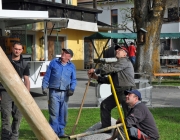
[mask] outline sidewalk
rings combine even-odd
[[[159,86],[154,86],[152,90],[152,107],[180,107],[180,91],[179,87],[175,87],[165,86],[157,85]],[[70,105],[74,105],[73,104],[78,106],[79,104],[79,107],[82,100],[81,100],[84,94],[85,88],[86,88],[86,84],[88,80],[87,73],[87,71],[77,71],[77,76],[78,84],[74,95],[69,101]],[[96,107],[96,104],[95,106],[97,100],[95,95],[95,87],[89,86],[86,97],[84,103],[84,107]],[[79,95],[80,96],[75,96],[75,95]]]
[[[154,86],[152,90],[152,107],[180,107],[180,89],[177,87],[170,87],[158,86]],[[87,71],[77,71],[77,87],[76,87],[74,95],[69,98],[69,107],[75,107],[79,108],[82,102],[82,101],[88,81]],[[85,98],[83,107],[97,107],[97,103],[96,92],[95,87],[91,86],[89,86]],[[31,90],[32,95],[34,98],[36,102],[41,109],[48,109],[47,96],[42,95],[42,91],[40,87],[39,89],[35,89]]]

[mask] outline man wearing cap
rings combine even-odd
[[[48,67],[45,75],[42,82],[42,88],[43,94],[47,95],[49,88],[49,102],[48,106],[50,115],[49,122],[52,128],[59,137],[62,138],[69,137],[65,134],[64,130],[67,121],[68,105],[69,96],[72,96],[74,92],[76,85],[77,82],[76,77],[76,69],[74,64],[70,61],[73,56],[73,51],[70,49],[62,49],[63,51],[60,58],[56,58],[51,61]]]
[[[117,95],[119,101],[122,106],[124,113],[125,117],[127,114],[128,110],[128,106],[125,101],[126,97],[125,99],[124,91],[126,90],[129,90],[133,88],[135,88],[134,71],[134,69],[131,62],[130,61],[127,57],[127,49],[118,45],[115,46],[115,47],[117,62],[112,63],[104,65],[103,66],[101,69],[90,69],[88,72],[88,76],[93,78],[96,79],[97,79],[98,83],[109,83],[109,81],[107,77],[103,76],[97,76],[96,74],[106,75],[109,74],[111,75],[113,82]],[[100,113],[101,117],[102,128],[103,128],[111,126],[111,110],[116,107],[116,103],[113,95],[111,95],[101,102],[100,108],[101,114]],[[108,131],[105,133],[109,133],[112,131]]]
[[[158,140],[159,138],[158,130],[155,123],[154,119],[151,113],[144,103],[141,102],[141,93],[137,90],[133,90],[129,91],[125,91],[126,98],[126,102],[129,106],[131,109],[128,113],[127,118],[126,116],[125,121],[129,136],[131,140]],[[111,138],[107,139],[108,140],[113,140],[118,136],[118,132],[116,131],[114,131],[114,133]],[[119,123],[121,122],[119,118],[118,121],[115,123]],[[120,140],[122,139],[120,138],[119,138]]]

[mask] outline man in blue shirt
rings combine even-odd
[[[58,59],[56,58],[51,61],[49,65],[45,75],[42,82],[42,86],[43,94],[47,94],[47,92],[49,87],[49,105],[48,105],[50,117],[49,122],[52,128],[59,137],[62,138],[68,137],[69,136],[65,135],[64,130],[67,121],[68,105],[69,96],[72,96],[74,92],[76,85],[77,82],[76,77],[76,69],[74,64],[70,61],[73,56],[73,51],[70,49],[62,49],[63,51],[60,58]]]

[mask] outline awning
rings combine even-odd
[[[26,24],[39,22],[45,20],[43,19],[48,19],[48,11],[34,11],[18,10],[0,10],[0,22],[5,22],[5,27],[9,27],[22,25]]]
[[[108,33],[102,32],[98,32],[88,37],[85,38],[88,39],[136,39],[137,38],[137,34],[135,33]]]
[[[102,32],[98,32],[88,37],[85,38],[87,39],[136,39],[137,37],[137,33],[108,33]],[[161,33],[160,36],[161,39],[175,39],[180,38],[180,33]]]
[[[180,38],[180,33],[161,33],[160,36],[161,39],[175,39]]]
[[[0,22],[4,22],[5,24],[5,28],[8,29],[22,29],[25,27],[16,27],[18,26],[35,23],[40,22],[44,22],[44,21],[48,22],[52,22],[52,25],[54,25],[54,29],[59,28],[57,29],[63,28],[79,30],[97,32],[98,30],[97,23],[95,23],[83,21],[66,18],[49,18],[48,13],[48,11],[36,11],[18,10],[1,10],[0,13]]]

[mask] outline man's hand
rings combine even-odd
[[[46,95],[48,94],[48,89],[46,88],[42,90],[43,94]]]
[[[95,74],[95,69],[90,69],[90,71],[89,69],[87,73],[89,78],[94,78],[95,80],[97,76]]]
[[[74,93],[74,91],[70,89],[67,91],[67,95],[70,96],[72,96]]]
[[[116,120],[116,124],[122,123],[121,122],[120,118],[119,117],[117,121]]]
[[[90,69],[90,71],[89,69],[87,73],[89,78],[91,78],[95,70],[96,69]]]

